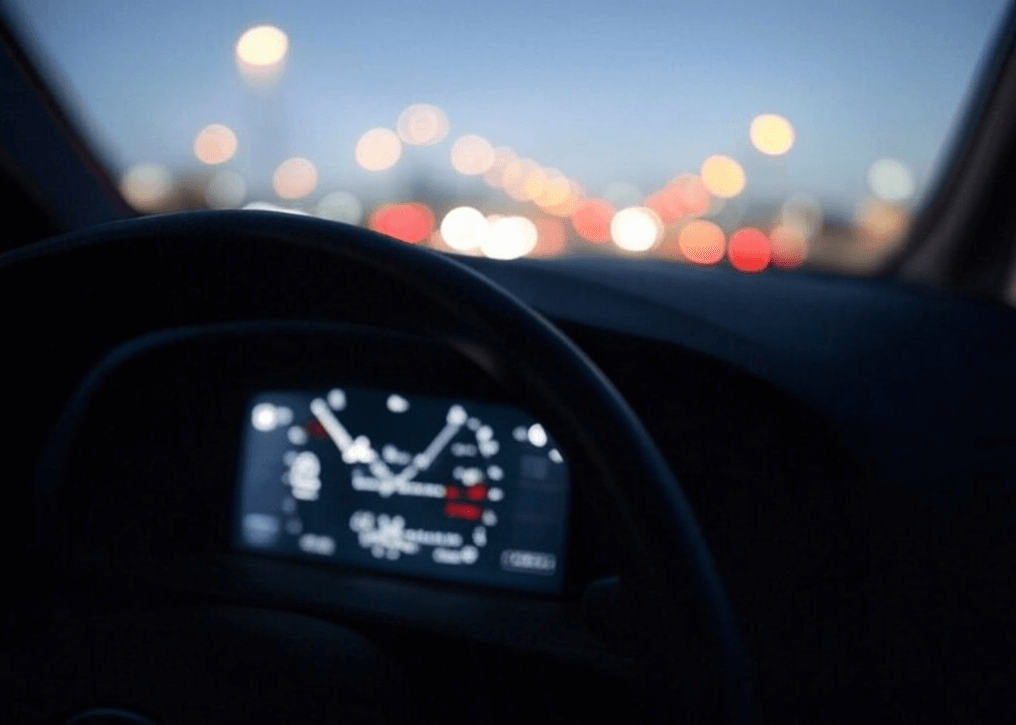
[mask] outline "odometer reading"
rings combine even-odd
[[[273,391],[255,397],[248,410],[235,541],[242,548],[320,559],[431,577],[544,591],[559,589],[569,480],[565,459],[541,424],[516,407],[357,388],[335,388],[316,392]]]

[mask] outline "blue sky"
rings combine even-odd
[[[899,157],[912,168],[920,186],[928,180],[1005,6],[1004,2],[770,1],[498,2],[313,2],[8,0],[6,7],[72,96],[73,107],[114,170],[149,160],[197,170],[190,148],[197,130],[212,122],[226,123],[238,131],[242,150],[234,165],[245,174],[264,175],[248,152],[258,138],[261,156],[307,155],[321,170],[322,188],[381,188],[417,167],[451,180],[447,156],[452,140],[474,132],[576,178],[593,194],[612,182],[631,182],[648,192],[677,173],[696,170],[707,155],[724,152],[740,160],[748,173],[748,199],[810,193],[832,208],[847,209],[866,194],[865,173],[874,159]],[[393,126],[401,109],[414,102],[434,103],[447,111],[452,130],[441,146],[411,149],[395,169],[375,175],[355,167],[352,150],[359,135],[373,126]],[[272,102],[250,96],[233,63],[233,46],[243,29],[270,21],[288,33],[291,48],[283,82]],[[774,161],[751,149],[747,130],[753,116],[770,111],[793,122],[798,139],[787,157]]]

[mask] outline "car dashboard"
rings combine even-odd
[[[539,405],[510,393],[510,359],[497,359],[418,309],[428,334],[412,319],[397,324],[399,295],[393,292],[382,320],[351,297],[335,304],[348,320],[340,324],[281,296],[269,297],[260,316],[238,320],[206,293],[200,313],[183,306],[136,320],[127,312],[103,328],[61,323],[65,367],[32,409],[46,440],[21,431],[23,448],[36,461],[39,548],[74,552],[48,590],[28,589],[8,607],[8,647],[55,625],[86,598],[108,609],[126,605],[114,590],[148,601],[216,600],[299,611],[354,625],[393,650],[434,652],[428,688],[469,658],[475,681],[539,689],[541,671],[563,693],[557,705],[514,702],[506,691],[472,711],[505,721],[540,708],[593,715],[632,671],[624,643],[627,612],[619,602],[617,520],[576,482],[596,473],[542,425]],[[1010,635],[989,640],[973,621],[1002,621],[984,577],[1002,576],[1013,549],[1011,433],[1011,312],[1000,307],[878,283],[799,276],[748,277],[622,260],[494,263],[464,260],[550,318],[598,365],[634,408],[682,483],[717,562],[745,635],[767,720],[841,719],[914,710],[942,664],[966,662],[981,647],[995,652]],[[961,673],[942,686],[971,713],[968,690],[987,687],[985,677]],[[597,695],[563,687],[579,671],[587,682],[610,682]],[[942,644],[923,635],[943,622],[966,635]],[[854,693],[875,683],[893,695],[861,702]],[[43,342],[20,362],[26,371],[47,353]],[[889,658],[907,668],[879,668]]]

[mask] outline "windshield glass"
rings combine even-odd
[[[68,0],[10,0],[11,22],[131,204],[144,213],[194,208],[282,208],[371,227],[407,242],[498,258],[587,254],[660,257],[687,264],[726,266],[748,272],[801,267],[847,273],[870,271],[896,247],[944,156],[967,94],[1007,4],[1000,0],[894,3],[883,0],[731,2],[635,0],[628,2],[368,2],[128,2]]]

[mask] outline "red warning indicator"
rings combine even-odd
[[[467,489],[466,496],[469,500],[476,501],[486,500],[487,496],[487,487],[481,484],[477,484]]]
[[[449,501],[445,503],[444,510],[445,515],[451,518],[466,519],[464,520],[475,521],[480,519],[483,511],[479,505]]]

